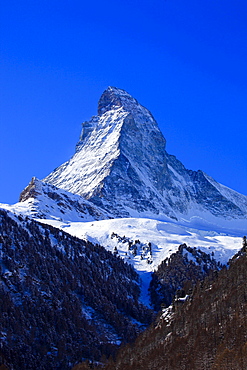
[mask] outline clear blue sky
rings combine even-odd
[[[0,155],[0,202],[13,203],[18,200],[19,194],[34,175],[41,179],[72,155],[80,133],[81,123],[96,113],[98,100],[103,90],[110,85],[125,89],[152,112],[167,140],[167,151],[177,156],[187,168],[195,170],[201,169],[221,183],[247,195],[247,4],[246,0],[158,0],[146,1],[126,0],[122,1],[32,0],[0,0],[1,65],[0,86],[1,90],[0,107],[1,116]]]

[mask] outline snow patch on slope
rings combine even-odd
[[[160,263],[167,257],[176,252],[180,244],[186,243],[188,246],[199,248],[207,253],[214,252],[216,260],[220,261],[222,264],[226,264],[229,258],[231,257],[241,248],[242,238],[230,235],[221,234],[214,231],[206,230],[189,229],[181,225],[169,222],[165,222],[149,219],[127,218],[129,219],[117,219],[88,222],[63,222],[48,220],[39,220],[42,222],[50,224],[63,230],[79,238],[86,239],[94,243],[100,244],[114,253],[115,246],[117,247],[118,253],[125,261],[132,264],[138,272],[150,272],[157,268]],[[117,238],[112,237],[113,233],[134,241],[138,240],[143,244],[151,242],[152,248],[152,263],[147,263],[147,259],[141,259],[140,252],[134,256],[129,249],[128,242],[118,242]]]

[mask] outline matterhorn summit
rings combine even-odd
[[[159,213],[161,202],[166,214],[170,214],[170,210],[163,198],[164,179],[167,172],[167,167],[165,155],[165,146],[166,142],[156,122],[150,112],[124,91],[110,86],[101,96],[98,106],[98,116],[94,116],[90,121],[82,123],[82,131],[80,140],[76,147],[76,153],[70,160],[51,173],[44,181],[73,193],[80,195],[120,217],[131,215],[135,212],[144,212]]]
[[[186,222],[203,223],[214,222],[220,219],[228,220],[239,219],[246,223],[247,205],[247,197],[236,192],[218,183],[202,171],[188,171],[176,157],[168,154],[165,149],[166,141],[151,113],[129,94],[125,91],[114,87],[108,87],[103,93],[99,100],[98,107],[98,115],[83,123],[80,139],[76,146],[76,152],[70,160],[60,166],[43,180],[48,183],[83,197],[115,217],[148,217],[161,219],[186,220]]]
[[[146,218],[154,220],[178,223],[186,227],[205,230],[216,230],[220,232],[233,232],[237,235],[245,235],[247,227],[247,197],[217,182],[201,170],[195,171],[186,169],[176,157],[166,152],[166,141],[155,120],[151,113],[126,91],[113,87],[108,87],[103,93],[99,100],[98,107],[98,114],[82,124],[81,134],[75,149],[75,154],[66,162],[58,167],[41,181],[34,177],[21,194],[20,202],[15,205],[3,207],[15,212],[30,215],[37,218],[56,219],[67,221],[76,221],[104,220],[116,218]]]

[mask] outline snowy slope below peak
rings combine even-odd
[[[44,179],[44,181],[73,193],[90,198],[96,191],[100,191],[103,181],[109,174],[113,162],[119,155],[119,138],[122,125],[124,120],[128,113],[119,108],[118,110],[110,111],[105,113],[100,117],[94,117],[88,122],[84,123],[80,140],[76,148],[76,152],[72,158],[61,166],[56,169]],[[88,130],[85,132],[85,125]]]
[[[234,235],[227,235],[216,231],[194,229],[175,223],[143,218],[122,218],[116,219],[88,222],[67,222],[65,223],[53,220],[40,220],[41,222],[49,224],[79,238],[87,240],[95,244],[99,244],[103,246],[108,250],[119,256],[126,262],[132,265],[141,277],[142,281],[142,287],[141,300],[145,305],[149,305],[149,297],[148,290],[151,279],[151,274],[159,265],[163,260],[178,250],[179,245],[185,243],[191,247],[195,247],[206,253],[211,253],[217,261],[226,264],[231,257],[242,247],[242,238]]]
[[[143,218],[122,218],[120,219],[115,219],[90,222],[67,222],[65,223],[53,220],[39,220],[42,222],[50,224],[61,229],[74,236],[102,245],[107,249],[118,254],[127,262],[132,264],[138,272],[151,272],[167,257],[178,249],[179,245],[185,243],[189,246],[198,248],[208,253],[214,252],[215,259],[225,265],[231,256],[241,248],[242,238],[234,235],[227,235],[219,232],[189,228],[175,223]],[[151,242],[151,254],[148,247]]]
[[[22,192],[20,196],[20,202],[13,205],[0,204],[0,207],[17,214],[34,218],[45,218],[66,221],[89,221],[105,219],[110,217],[101,209],[90,202],[77,195],[64,191],[66,190],[59,189],[52,185],[44,183],[36,178],[33,178],[27,187]]]
[[[207,179],[220,193],[224,197],[228,199],[233,203],[237,205],[243,212],[246,212],[247,206],[247,196],[245,196],[232,189],[231,189],[224,185],[216,182],[214,179],[205,173],[204,174],[204,175]]]

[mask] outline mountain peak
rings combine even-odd
[[[150,111],[139,103],[134,97],[124,90],[116,87],[109,86],[103,93],[100,98],[98,104],[98,115],[101,116],[106,112],[114,110],[118,110],[119,108],[123,108],[123,110],[130,113],[135,116],[147,116],[150,121],[157,126],[156,122]]]
[[[98,104],[98,114],[101,115],[110,110],[122,107],[129,109],[130,107],[134,105],[138,105],[138,103],[136,99],[135,99],[129,94],[124,90],[114,87],[109,86],[103,93],[100,98]]]

